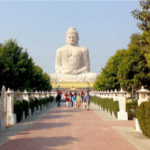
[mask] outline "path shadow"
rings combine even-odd
[[[66,126],[72,125],[69,123],[49,123],[41,122],[37,122],[31,125],[25,129],[24,130],[24,131],[35,130],[42,130],[46,129],[59,128]]]
[[[80,138],[76,138],[69,136],[61,136],[57,137],[53,136],[55,137],[35,137],[31,138],[27,137],[26,138],[20,137],[17,139],[12,139],[8,141],[3,145],[0,148],[2,150],[8,150],[12,149],[23,150],[40,150],[49,149],[53,150],[51,149],[61,148],[61,147],[69,144],[69,145],[75,141],[77,142],[83,140]],[[67,149],[70,148],[69,146]]]
[[[42,120],[46,120],[53,119],[57,119],[67,117],[71,117],[73,115],[63,115],[57,114],[59,115],[55,115],[47,114],[49,115],[45,115],[41,118],[39,119]]]
[[[72,113],[76,112],[87,111],[85,110],[80,109],[80,110],[72,108],[74,109],[70,110],[54,110],[50,112],[50,114],[55,113],[65,113],[63,112],[68,113]]]

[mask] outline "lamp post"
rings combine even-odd
[[[58,92],[60,88],[60,87],[59,83],[56,88],[57,93]]]
[[[91,88],[91,87],[88,81],[87,84],[87,92],[90,92]]]

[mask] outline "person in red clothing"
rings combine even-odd
[[[58,91],[59,96],[60,94],[60,99],[61,97],[62,92],[60,91]]]
[[[83,90],[81,93],[81,98],[83,103]]]
[[[66,104],[68,108],[69,105],[69,96],[66,92],[65,96],[66,98]]]

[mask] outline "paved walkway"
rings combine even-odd
[[[11,137],[7,136],[7,142],[6,140],[1,143],[0,150],[47,150],[89,150],[136,150],[142,147],[136,147],[131,141],[129,142],[125,136],[121,133],[122,129],[126,132],[126,128],[133,128],[134,124],[133,121],[119,121],[102,111],[92,104],[91,107],[93,110],[88,111],[84,110],[76,110],[71,107],[66,107],[64,102],[61,107],[57,107],[53,109],[47,110],[33,121],[29,121],[23,122],[24,126],[23,130],[19,129],[16,135]],[[145,147],[143,147],[143,150],[150,150]],[[2,138],[2,133],[0,133],[0,141]],[[6,139],[5,131],[3,135]],[[146,140],[150,141],[146,137],[145,142]],[[25,123],[27,125],[25,128]]]

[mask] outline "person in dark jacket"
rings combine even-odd
[[[61,95],[57,94],[56,100],[57,104],[57,107],[60,107]]]

